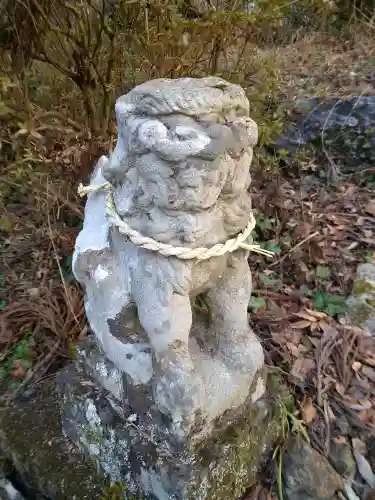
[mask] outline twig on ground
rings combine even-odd
[[[55,256],[55,258],[58,268],[62,284],[63,284],[65,294],[68,306],[77,325],[80,326],[80,323],[74,311],[73,305],[72,305],[70,296],[67,289],[66,284],[64,277],[58,257],[57,249],[53,239],[53,234],[51,226],[50,215],[47,209],[47,216],[48,230],[51,242]],[[47,204],[48,202],[48,197],[49,183],[47,178],[46,188],[47,190]]]
[[[324,419],[326,427],[326,431],[324,447],[324,452],[326,457],[328,457],[330,452],[330,444],[331,434],[330,421],[328,411],[327,401],[325,397],[323,400]]]
[[[253,294],[257,293],[255,294],[262,296],[266,296],[285,301],[294,301],[299,302],[303,295],[302,293],[297,293],[299,292],[288,294],[290,295],[269,291],[271,290],[261,289],[257,289],[253,291]]]
[[[18,388],[11,394],[7,402],[9,403],[29,385],[33,378],[40,374],[40,376],[43,376],[50,366],[53,361],[53,358],[57,352],[61,345],[61,340],[58,340],[46,355],[41,358],[33,367],[29,369],[25,377]]]
[[[314,237],[318,236],[320,234],[319,231],[315,231],[315,232],[311,234],[302,240],[292,248],[283,256],[275,262],[270,265],[269,267],[273,267],[282,262],[293,252],[298,248],[302,246],[305,243]]]
[[[332,327],[326,329],[322,338],[320,347],[317,353],[316,366],[317,364],[317,400],[318,404],[322,409],[323,405],[323,390],[322,385],[323,373],[333,350],[338,341],[339,332]]]

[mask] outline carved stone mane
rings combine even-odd
[[[229,237],[239,232],[246,226],[251,208],[251,201],[246,189],[250,182],[249,166],[252,158],[252,147],[257,143],[257,126],[248,116],[249,103],[242,88],[215,77],[201,79],[157,80],[140,85],[116,102],[116,115],[119,128],[116,148],[104,171],[105,178],[116,186],[114,195],[117,208],[121,216],[136,230],[159,241],[180,245],[194,246],[209,245],[224,241]]]

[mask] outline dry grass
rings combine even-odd
[[[303,38],[288,46],[277,49],[278,51],[283,83],[283,91],[287,100],[293,102],[316,95],[328,95],[332,94],[344,96],[366,94],[371,96],[374,92],[375,70],[375,59],[371,56],[374,52],[374,43],[373,32],[364,31],[348,31],[344,34],[339,36],[332,36],[321,33],[316,33]]]
[[[53,282],[48,285],[40,286],[36,289],[30,289],[21,294],[18,299],[7,306],[2,312],[0,327],[0,334],[2,342],[6,342],[8,346],[16,341],[24,331],[37,325],[42,328],[48,337],[42,337],[45,343],[50,345],[50,340],[60,340],[63,347],[74,341],[86,331],[82,295],[80,291],[76,286],[71,284]],[[37,346],[42,350],[42,345]]]

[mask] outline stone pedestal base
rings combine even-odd
[[[279,432],[277,419],[265,401],[254,406],[251,395],[240,407],[228,410],[210,422],[202,422],[197,414],[195,427],[186,436],[176,433],[173,423],[155,407],[149,387],[142,385],[134,386],[102,353],[90,340],[79,348],[78,360],[59,374],[58,383],[62,401],[62,419],[64,433],[91,457],[95,459],[99,467],[109,478],[112,483],[119,482],[126,484],[126,490],[143,498],[163,500],[194,499],[204,500],[237,499],[255,480],[257,470],[267,450],[271,448]]]

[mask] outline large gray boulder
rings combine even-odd
[[[285,500],[331,500],[335,498],[335,494],[343,488],[343,483],[341,478],[326,458],[321,455],[306,442],[299,437],[291,438],[288,448],[283,458],[283,468],[282,472],[284,484],[284,488]]]
[[[327,162],[333,162],[338,165],[342,173],[349,173],[373,166],[375,161],[375,96],[359,96],[345,99],[341,97],[331,97],[324,99],[312,98],[299,102],[292,115],[293,121],[276,140],[275,145],[278,150],[287,150],[290,159],[295,158],[296,153],[312,149],[317,159],[321,159]]]

